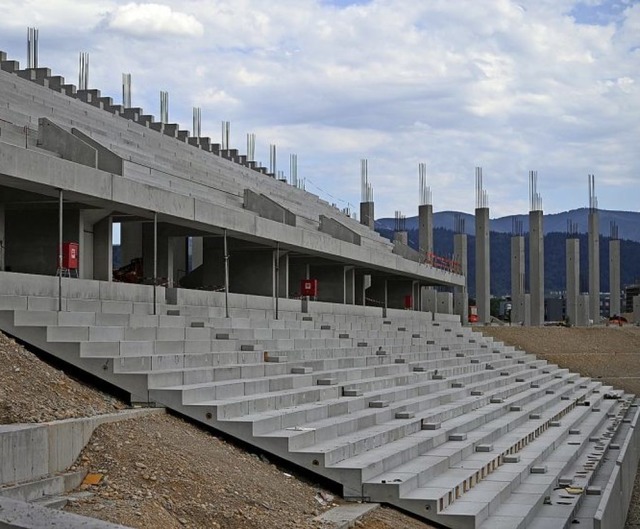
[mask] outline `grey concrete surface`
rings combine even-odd
[[[544,240],[543,213],[540,209],[529,212],[529,281],[531,298],[530,296],[531,325],[536,326],[544,325],[544,299],[545,295],[544,272]]]
[[[476,287],[476,302],[478,313],[478,318],[480,323],[490,323],[490,237],[489,208],[476,208],[475,213],[475,233],[476,237],[475,244],[476,279],[475,283]]]

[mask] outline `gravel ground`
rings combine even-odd
[[[0,332],[0,424],[18,423],[36,423],[71,418],[84,417],[113,412],[125,407],[124,403],[93,388],[72,379],[63,372],[48,365],[32,353],[26,350],[12,339]]]

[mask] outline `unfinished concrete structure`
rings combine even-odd
[[[588,254],[589,276],[589,312],[590,320],[594,323],[599,323],[601,318],[600,309],[600,244],[599,223],[598,204],[597,197],[595,193],[595,176],[590,174],[588,178],[589,184],[589,204],[588,227]]]
[[[433,253],[433,210],[431,188],[427,185],[426,168],[426,164],[421,163],[419,166],[419,195],[420,199],[418,217],[419,246],[418,249],[423,255],[429,255]]]
[[[511,317],[511,322],[526,325],[530,324],[529,298],[526,294],[525,289],[525,239],[523,235],[523,231],[522,222],[514,218],[513,221],[511,241],[511,298],[512,302]]]
[[[544,324],[544,295],[545,291],[544,286],[544,236],[543,221],[542,200],[540,195],[537,190],[537,171],[530,171],[529,175],[530,185],[529,241],[529,276],[530,298],[530,324],[534,326],[539,326]]]
[[[476,187],[475,232],[475,259],[476,271],[475,276],[476,298],[476,304],[478,312],[478,319],[479,323],[489,323],[491,319],[490,310],[490,225],[488,201],[488,196],[483,187],[482,176],[482,168],[476,167],[475,171]]]
[[[464,276],[402,256],[396,246],[315,196],[272,177],[230,147],[184,131],[176,124],[158,122],[138,108],[120,106],[94,89],[77,89],[43,67],[24,70],[0,51],[0,190],[5,258],[0,284],[0,329],[129,393],[133,401],[157,403],[340,484],[346,498],[390,503],[450,528],[565,527],[574,520],[600,527],[622,527],[638,460],[638,407],[630,394],[605,399],[611,388],[461,327],[459,316],[404,309],[404,300],[418,287],[463,287]],[[115,221],[129,227],[125,243],[145,285],[112,281],[110,228]],[[178,272],[184,261],[184,247],[202,239],[202,250],[186,273]],[[59,242],[78,244],[79,253],[61,255]],[[567,501],[561,483],[583,491]],[[483,254],[488,276],[488,236]],[[446,296],[440,306],[451,306]]]
[[[610,228],[609,253],[609,287],[610,297],[609,316],[619,315],[621,312],[621,291],[620,268],[620,243],[617,223],[611,223]]]
[[[361,192],[360,215],[360,223],[365,226],[367,226],[370,230],[374,230],[375,226],[374,207],[374,193],[372,184],[368,181],[368,160],[364,159],[361,162]]]

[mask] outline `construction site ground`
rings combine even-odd
[[[167,414],[99,426],[75,466],[87,468],[97,484],[83,486],[87,495],[64,508],[69,511],[137,528],[209,528],[250,529],[313,528],[324,527],[313,518],[341,502],[340,497],[310,476],[289,467],[175,416]],[[66,375],[0,333],[0,423],[39,422],[107,413],[126,407],[125,403]],[[630,392],[640,394],[640,327],[563,328],[487,327],[479,330],[555,363]],[[427,529],[431,526],[392,509],[382,507],[372,512],[354,526],[363,529]],[[626,529],[640,529],[640,481],[637,477]]]

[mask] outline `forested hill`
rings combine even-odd
[[[605,210],[599,210],[599,222],[601,236],[608,236],[610,232],[610,225],[613,221],[618,227],[618,236],[622,239],[628,239],[632,241],[640,242],[640,213],[631,211]],[[556,232],[564,232],[567,228],[567,221],[571,221],[577,227],[577,231],[581,233],[587,233],[589,211],[586,207],[554,214],[544,214],[544,226],[545,234]],[[452,211],[434,212],[434,228],[455,229],[455,216],[460,216],[465,222],[465,227],[467,234],[474,235],[474,216],[470,214]],[[524,231],[528,232],[528,214],[514,215],[490,219],[490,230],[501,233],[511,233],[514,219],[522,223]],[[393,230],[395,218],[381,218],[376,221],[376,229]],[[418,216],[406,218],[406,229],[411,230],[418,229]]]
[[[564,291],[566,283],[566,233],[552,232],[545,235],[545,292]],[[490,237],[491,271],[491,293],[495,296],[502,296],[510,293],[510,246],[511,234],[492,231]],[[640,243],[634,241],[621,239],[621,286],[640,282]],[[454,231],[437,227],[434,231],[434,252],[439,255],[452,256]],[[600,248],[601,291],[609,291],[609,237],[600,237]],[[581,290],[588,291],[588,275],[587,234],[579,234],[580,244],[580,265],[581,275],[580,280]],[[471,235],[468,238],[468,280],[470,296],[475,296],[475,237]],[[418,229],[408,230],[409,244],[415,249],[418,245]],[[394,231],[384,228],[376,228],[382,235],[391,239]],[[526,276],[528,277],[528,237],[525,237],[525,245],[527,268]]]

